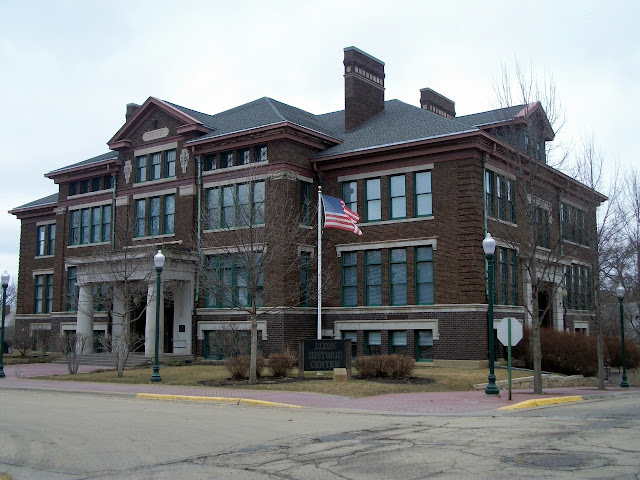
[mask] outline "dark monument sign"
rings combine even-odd
[[[303,367],[303,371],[328,371],[337,368],[350,368],[351,352],[351,340],[301,340]]]

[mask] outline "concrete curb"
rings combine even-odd
[[[304,407],[297,405],[273,402],[261,400],[239,398],[221,397],[192,396],[182,395],[154,394],[144,393],[138,393],[135,398],[158,400],[162,400],[175,401],[180,400],[187,401],[208,402],[225,403],[229,403],[237,405],[246,405],[289,408],[304,408]]]
[[[513,410],[517,409],[548,405],[555,404],[573,402],[579,402],[584,400],[582,396],[567,396],[563,397],[554,397],[550,398],[534,399],[528,400],[511,405],[499,408],[499,410]]]

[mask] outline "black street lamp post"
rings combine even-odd
[[[616,294],[619,300],[620,312],[621,343],[622,365],[623,372],[620,387],[629,388],[629,383],[627,382],[626,365],[625,349],[624,326],[624,315],[623,304],[624,296],[626,292],[624,287],[620,283],[616,290]]]
[[[4,378],[5,374],[3,368],[4,339],[5,321],[5,314],[6,292],[9,282],[10,276],[6,271],[0,276],[3,292],[2,297],[2,301],[1,312],[2,322],[0,330],[0,378]]]
[[[160,314],[160,299],[161,277],[161,273],[163,269],[165,261],[165,257],[159,249],[157,253],[154,257],[154,263],[157,274],[156,285],[156,311],[155,334],[154,359],[153,372],[150,379],[151,382],[159,382],[162,380],[159,372],[159,336]]]
[[[488,266],[488,330],[489,352],[489,366],[490,372],[488,378],[488,384],[485,390],[485,394],[492,395],[499,395],[499,390],[495,382],[496,378],[494,371],[494,336],[493,325],[494,321],[493,316],[494,298],[493,298],[495,258],[494,255],[495,254],[496,242],[488,232],[482,243]]]

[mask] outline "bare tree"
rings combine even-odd
[[[250,169],[243,183],[209,189],[204,200],[205,233],[200,248],[202,261],[200,273],[205,296],[205,305],[231,309],[246,313],[251,323],[251,336],[250,349],[251,361],[249,383],[257,382],[258,318],[273,311],[310,302],[312,291],[315,287],[311,274],[301,291],[286,289],[285,285],[296,285],[301,269],[312,269],[315,253],[311,253],[315,235],[312,221],[311,196],[301,203],[300,182],[285,173],[272,175],[267,178],[259,175],[259,169]],[[283,199],[276,204],[269,201],[276,198]]]
[[[554,148],[550,145],[565,122],[563,110],[553,78],[538,82],[531,69],[525,71],[516,60],[516,78],[513,82],[508,69],[503,67],[501,76],[495,84],[496,95],[501,108],[497,110],[496,127],[493,133],[504,141],[494,156],[504,161],[507,170],[515,174],[514,184],[506,196],[511,195],[517,213],[509,222],[493,221],[488,222],[488,230],[509,248],[518,252],[519,267],[524,276],[524,296],[522,304],[531,320],[534,373],[534,393],[542,393],[541,345],[540,332],[543,323],[548,317],[553,302],[562,287],[567,260],[578,254],[582,246],[566,241],[563,237],[562,203],[557,200],[565,189],[569,191],[577,187],[568,176],[556,169],[565,164],[568,154],[566,147]],[[493,212],[493,205],[490,200],[487,204],[488,217],[498,217]]]
[[[586,203],[588,217],[596,219],[592,226],[589,237],[591,241],[589,253],[593,272],[593,282],[589,287],[592,291],[593,302],[589,307],[589,314],[596,331],[597,355],[597,361],[598,365],[597,378],[598,389],[605,389],[604,352],[604,340],[605,326],[612,319],[605,307],[603,296],[607,294],[606,286],[611,284],[610,280],[615,274],[615,263],[610,255],[617,249],[616,240],[619,236],[620,226],[616,212],[615,194],[618,189],[618,176],[616,168],[609,177],[609,200],[601,206],[602,195],[597,192],[604,187],[604,159],[602,154],[595,145],[593,135],[583,138],[581,154],[576,157],[574,177],[588,187],[589,193]]]

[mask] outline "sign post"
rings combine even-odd
[[[512,345],[517,345],[519,341],[523,338],[523,328],[521,323],[515,318],[509,317],[503,319],[497,327],[497,335],[498,339],[503,345],[507,345],[508,351],[508,387],[509,395],[508,399],[512,400],[512,378],[511,355],[511,349]]]

